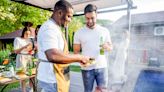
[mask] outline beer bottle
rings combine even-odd
[[[104,50],[102,46],[103,44],[103,37],[101,35],[100,40],[100,55],[104,55]]]

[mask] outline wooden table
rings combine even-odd
[[[36,69],[33,69],[32,75],[30,76],[28,76],[24,73],[19,73],[15,74],[17,75],[19,79],[12,77],[13,78],[0,77],[0,86],[4,86],[1,90],[0,92],[4,92],[3,91],[9,84],[21,81],[22,82],[26,82],[26,80],[30,80],[30,81],[32,84],[34,92],[36,92],[36,86],[35,77],[35,73]],[[26,88],[26,85],[24,85],[22,86]]]

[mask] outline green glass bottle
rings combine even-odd
[[[100,55],[104,55],[104,49],[102,48],[103,42],[103,37],[101,35],[100,40]]]

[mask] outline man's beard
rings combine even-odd
[[[63,14],[62,19],[61,27],[63,28],[67,27],[68,24],[67,24],[65,16]]]
[[[88,28],[94,28],[95,24],[93,23],[87,23]]]

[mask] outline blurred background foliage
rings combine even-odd
[[[27,21],[32,22],[34,27],[37,25],[41,24],[50,17],[51,13],[50,11],[43,10],[41,9],[26,5],[10,1],[11,0],[1,0],[0,3],[0,36],[5,35],[3,34],[9,33],[16,30],[23,28],[22,22],[23,22]]]
[[[18,3],[8,0],[1,0],[0,3],[0,36],[1,36],[6,34],[23,28],[22,22],[29,21],[27,22],[32,22],[34,29],[37,25],[41,25],[44,22],[51,16],[52,12],[50,11],[45,10],[38,8],[27,5],[22,4]],[[73,19],[71,23],[69,25],[69,50],[72,51],[73,37],[74,32],[81,28],[81,27],[85,25],[85,20],[84,16],[76,16],[78,17],[73,17]],[[110,21],[106,20],[97,20],[98,23],[102,25],[105,25],[110,23]],[[10,47],[13,45],[11,44],[9,45],[11,45]]]

